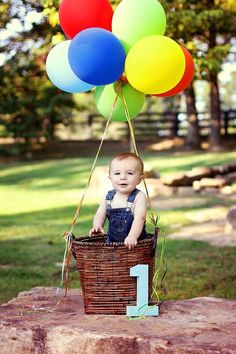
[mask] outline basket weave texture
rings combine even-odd
[[[155,252],[152,234],[149,238],[138,241],[138,245],[133,250],[128,250],[123,243],[113,243],[106,245],[106,236],[85,237],[77,238],[73,241],[72,249],[77,262],[84,301],[85,314],[126,314],[126,305],[136,305],[137,277],[130,277],[130,268],[138,264],[149,264],[149,300],[152,289],[152,281],[154,272]]]

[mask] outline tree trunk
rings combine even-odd
[[[219,93],[217,73],[214,71],[210,71],[209,75],[210,91],[210,122],[209,145],[209,150],[219,150],[221,146],[221,134],[220,129],[221,117],[221,113]],[[209,45],[209,49],[214,49],[216,45],[216,30],[215,25],[213,22],[210,27]],[[209,0],[209,7],[214,8],[215,0]]]
[[[221,146],[221,134],[220,130],[221,126],[221,112],[219,94],[218,82],[217,78],[217,74],[210,73],[210,126],[211,128],[209,136],[209,146],[210,150],[218,150]]]
[[[50,115],[49,116],[47,131],[48,133],[48,137],[50,140],[54,140],[55,138],[55,124],[56,126],[55,118],[56,112],[52,111]]]
[[[186,143],[189,147],[197,149],[200,148],[200,139],[199,126],[197,112],[195,102],[195,94],[192,82],[187,89],[186,88],[184,92],[186,100],[186,106],[188,121],[188,128],[186,140]]]

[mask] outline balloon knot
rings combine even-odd
[[[125,74],[122,74],[120,78],[118,79],[118,83],[121,85],[127,84],[128,82],[127,78],[126,78]]]

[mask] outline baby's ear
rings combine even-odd
[[[110,175],[108,175],[108,178],[111,179]]]
[[[139,177],[139,181],[138,184],[141,183],[144,177],[144,175],[142,175]]]

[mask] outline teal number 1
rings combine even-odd
[[[135,306],[127,306],[126,309],[126,315],[129,316],[158,316],[159,312],[158,310],[158,306],[148,306],[148,267],[150,267],[146,264],[140,264],[130,268],[130,276],[138,277],[137,278],[137,305]]]

